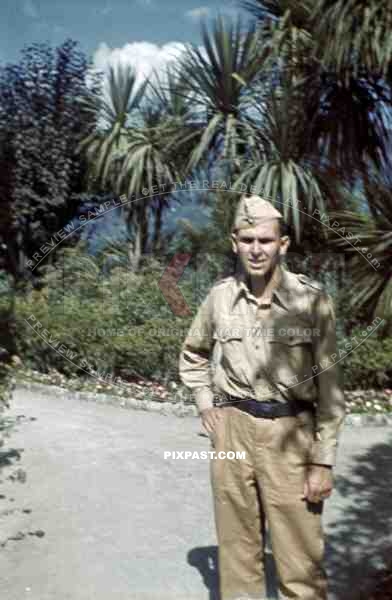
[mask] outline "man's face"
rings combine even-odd
[[[234,253],[238,255],[240,261],[246,274],[254,278],[263,278],[274,270],[279,261],[280,256],[285,254],[289,245],[289,238],[286,236],[280,238],[280,228],[278,219],[273,219],[252,227],[241,229],[232,234],[232,248]]]

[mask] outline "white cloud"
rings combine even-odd
[[[103,8],[99,11],[100,16],[107,16],[113,11],[113,7],[107,2]]]
[[[185,12],[185,17],[197,22],[201,19],[211,17],[215,17],[218,15],[234,18],[238,17],[239,11],[236,0],[226,0],[225,2],[218,6],[213,9],[207,6],[199,6]]]
[[[39,17],[39,12],[34,0],[23,0],[22,7],[22,11],[23,13],[26,17],[35,19]]]
[[[210,16],[211,12],[210,8],[206,6],[202,6],[186,11],[185,16],[194,20],[198,20],[201,18]]]
[[[185,49],[185,44],[178,42],[172,42],[159,46],[153,43],[147,42],[137,42],[129,43],[120,48],[111,48],[103,41],[95,52],[93,57],[94,67],[101,71],[106,72],[109,66],[124,65],[130,65],[135,68],[137,76],[137,84],[139,84],[145,79],[150,76],[153,70],[159,71],[182,54]]]

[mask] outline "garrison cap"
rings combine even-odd
[[[283,215],[268,201],[261,197],[256,195],[247,196],[243,195],[240,199],[234,219],[233,230],[248,228],[272,219],[283,219]]]

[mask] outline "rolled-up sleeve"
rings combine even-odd
[[[345,404],[343,391],[339,379],[339,367],[337,363],[339,359],[336,341],[336,321],[332,298],[324,292],[318,296],[315,305],[315,325],[317,334],[314,341],[314,355],[316,375],[315,379],[318,391],[316,426],[316,439],[313,446],[312,455],[312,463],[335,466],[339,432],[345,416]]]
[[[197,313],[191,325],[181,349],[179,361],[179,372],[180,378],[184,385],[191,389],[199,412],[207,408],[213,407],[213,396],[210,357],[214,342],[213,337],[212,300],[210,292],[199,308]]]

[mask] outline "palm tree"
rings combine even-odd
[[[385,324],[382,330],[386,335],[391,335],[392,331],[392,177],[374,176],[366,185],[365,193],[373,208],[373,214],[366,214],[350,211],[337,211],[331,213],[331,217],[338,222],[340,228],[345,228],[345,232],[350,234],[330,240],[331,246],[342,248],[348,257],[348,270],[351,274],[353,285],[351,307],[364,310],[369,316],[378,317],[385,320]]]
[[[127,149],[122,160],[116,184],[116,189],[135,199],[130,205],[126,218],[130,229],[133,233],[133,254],[131,258],[131,263],[134,270],[138,268],[141,256],[147,251],[149,214],[155,215],[154,240],[153,244],[156,248],[159,244],[163,208],[169,206],[165,192],[166,188],[175,181],[176,175],[175,167],[168,159],[165,149],[166,140],[165,135],[166,124],[162,124],[160,114],[155,110],[148,107],[141,110],[142,126],[130,128],[127,133]],[[147,189],[147,193],[144,197],[142,191]]]
[[[130,127],[127,132],[127,148],[122,160],[117,180],[116,189],[139,199],[132,205],[127,219],[135,231],[133,264],[136,269],[141,256],[147,250],[149,215],[154,219],[154,228],[151,247],[152,252],[158,252],[161,245],[161,232],[163,213],[173,199],[171,194],[172,186],[185,172],[186,156],[192,146],[200,137],[200,131],[194,125],[190,108],[190,97],[184,90],[184,83],[181,72],[168,68],[158,76],[152,76],[148,89],[148,98],[140,110],[141,120],[140,125]],[[150,190],[149,194],[144,198],[143,189]]]
[[[242,180],[255,181],[274,197],[278,195],[286,208],[286,216],[293,221],[298,239],[307,219],[289,204],[289,197],[294,207],[301,201],[308,211],[315,205],[337,208],[340,202],[337,182],[353,189],[361,178],[366,178],[369,170],[383,168],[388,162],[388,116],[384,106],[389,94],[385,84],[368,72],[366,77],[356,77],[355,70],[343,73],[340,68],[339,55],[334,54],[334,46],[320,28],[324,10],[342,3],[330,1],[318,2],[316,8],[311,0],[246,0],[243,4],[257,19],[260,38],[267,55],[263,61],[273,70],[275,82],[270,97],[260,110],[259,139],[242,174]],[[341,17],[346,18],[348,12],[343,10]],[[336,23],[336,32],[343,28]]]
[[[321,166],[317,150],[309,145],[309,123],[305,109],[304,91],[293,83],[292,78],[284,75],[264,100],[256,105],[252,116],[248,121],[254,132],[254,142],[243,159],[241,171],[234,184],[239,190],[245,182],[248,187],[252,185],[266,197],[272,200],[282,212],[287,223],[292,225],[298,242],[308,215],[317,207],[321,212],[325,212],[325,196],[333,197],[327,169]]]
[[[327,69],[332,69],[342,75],[351,73],[356,77],[362,76],[385,77],[391,74],[392,54],[391,32],[392,28],[392,6],[389,0],[329,0],[316,0],[312,16],[319,45],[323,50],[322,59]]]
[[[278,66],[296,73],[298,82],[305,90],[307,117],[312,125],[310,132],[312,145],[317,145],[324,161],[329,161],[338,170],[341,177],[348,177],[351,183],[356,179],[352,177],[353,167],[357,175],[369,169],[369,161],[378,169],[388,161],[388,131],[385,104],[391,102],[390,89],[382,75],[391,68],[392,46],[389,35],[385,36],[385,26],[392,19],[390,3],[378,0],[365,2],[361,0],[319,0],[315,3],[310,0],[245,0],[244,5],[260,20],[263,42],[269,46],[272,59],[279,58]]]
[[[138,270],[141,256],[147,251],[150,219],[154,219],[152,250],[157,251],[161,243],[162,212],[169,206],[170,186],[175,182],[183,168],[184,162],[183,154],[201,134],[190,121],[189,101],[183,90],[183,79],[170,68],[159,77],[153,73],[150,82],[146,82],[135,91],[135,74],[131,68],[121,69],[110,70],[108,79],[109,101],[102,98],[97,102],[91,102],[91,110],[101,115],[104,126],[86,139],[80,147],[86,151],[98,184],[109,186],[118,194],[125,194],[131,201],[122,208],[130,233],[129,257],[132,270]],[[181,140],[182,154],[177,150]],[[151,192],[144,193],[145,188]]]
[[[128,134],[130,123],[140,119],[139,108],[145,92],[147,80],[136,88],[136,73],[132,67],[119,65],[115,68],[110,66],[107,76],[103,81],[101,95],[97,97],[92,95],[85,104],[85,110],[89,111],[95,115],[98,125],[94,132],[84,139],[79,147],[79,151],[85,153],[90,167],[90,173],[96,186],[116,188],[120,165],[126,154],[129,145]],[[135,255],[134,248],[135,244],[131,242],[129,248],[130,259],[132,267],[136,268],[133,259]],[[138,234],[145,221],[143,213],[137,221],[139,225]]]
[[[258,25],[257,29],[264,52],[265,59],[282,65],[295,64],[296,66],[308,64],[314,43],[312,36],[311,18],[314,2],[310,0],[243,0],[242,6],[252,14]]]
[[[85,110],[93,114],[98,124],[96,129],[88,136],[82,142],[79,146],[79,151],[86,153],[92,175],[98,183],[104,184],[108,181],[112,164],[114,160],[122,155],[127,146],[126,134],[130,118],[137,118],[136,112],[139,107],[145,91],[147,80],[136,88],[136,73],[131,66],[119,65],[115,68],[110,65],[107,77],[103,80],[103,84],[100,96],[92,95],[84,104]]]
[[[211,33],[205,24],[202,25],[202,33],[203,47],[189,46],[186,53],[179,60],[179,65],[189,93],[192,97],[195,124],[202,133],[200,139],[191,152],[188,164],[188,171],[192,170],[200,164],[202,160],[206,163],[218,160],[228,160],[238,166],[239,157],[243,153],[246,144],[252,144],[252,140],[248,137],[254,133],[248,126],[245,112],[250,84],[255,81],[260,71],[260,63],[258,38],[255,34],[255,27],[251,26],[243,32],[240,21],[235,22],[218,17],[214,22]]]

